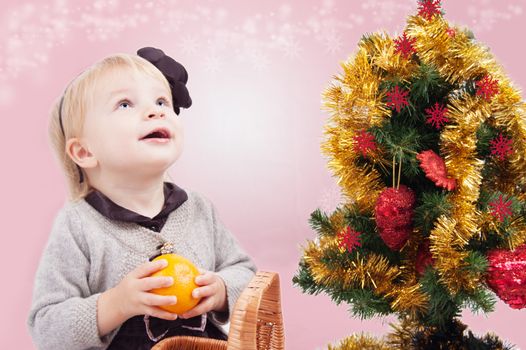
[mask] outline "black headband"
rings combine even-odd
[[[180,108],[188,108],[193,104],[186,86],[186,83],[188,79],[188,74],[184,66],[169,56],[165,54],[162,50],[151,47],[145,47],[137,50],[137,55],[147,60],[163,73],[169,84],[172,95],[172,105],[174,110],[177,115],[180,113]],[[65,135],[62,119],[62,108],[65,92],[61,98],[58,111],[60,127],[65,138]],[[79,183],[83,183],[83,174],[81,168],[76,164],[79,174]]]
[[[63,135],[65,139],[65,132],[63,127],[62,116],[62,107],[65,93],[64,93],[61,98],[59,106],[59,111],[58,109],[60,127]],[[79,176],[79,183],[82,183],[83,181],[84,180],[82,171],[79,165],[75,163],[76,166],[78,170]]]

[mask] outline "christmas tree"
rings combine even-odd
[[[462,309],[467,307],[474,311],[492,312],[497,297],[516,310],[526,307],[526,116],[526,105],[488,49],[476,41],[470,30],[451,26],[445,19],[439,0],[420,0],[418,4],[418,13],[409,17],[404,32],[394,39],[383,33],[362,36],[354,56],[341,64],[343,70],[324,93],[324,105],[330,113],[322,150],[329,157],[329,166],[337,179],[345,199],[333,213],[316,210],[311,214],[310,223],[318,238],[307,243],[293,283],[309,294],[327,293],[335,303],[349,303],[353,316],[363,318],[396,314],[400,321],[384,339],[376,339],[363,335],[353,335],[331,349],[511,349],[494,334],[475,337],[459,319]]]

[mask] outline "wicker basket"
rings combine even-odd
[[[228,341],[196,337],[183,336],[166,338],[155,345],[151,350],[254,350],[284,350],[284,340],[283,325],[281,309],[279,276],[277,273],[260,271],[254,277],[239,297],[230,319],[230,327]]]

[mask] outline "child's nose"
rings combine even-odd
[[[151,110],[148,116],[148,119],[155,118],[163,118],[165,117],[165,113],[162,111],[158,109]]]

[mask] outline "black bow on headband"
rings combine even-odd
[[[170,86],[172,94],[174,112],[179,115],[180,108],[188,108],[193,104],[186,86],[188,78],[188,74],[183,65],[179,63],[159,49],[151,47],[145,47],[137,50],[137,55],[149,61],[161,71],[166,78]]]
[[[173,108],[176,114],[180,114],[180,108],[188,108],[193,104],[186,85],[188,78],[188,74],[184,66],[179,63],[159,49],[151,47],[143,47],[137,51],[137,55],[147,60],[160,70],[167,80],[170,86],[172,97]],[[64,97],[63,93],[59,106],[59,122],[63,135],[65,136],[62,119],[62,108]],[[79,176],[79,183],[83,183],[83,174],[80,167],[77,165]]]

